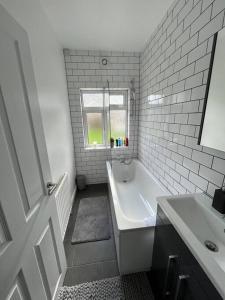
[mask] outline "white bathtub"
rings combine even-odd
[[[106,164],[107,166],[110,204],[111,208],[115,241],[116,247],[119,271],[121,275],[131,273],[148,270],[151,268],[153,244],[154,240],[154,227],[156,222],[157,204],[156,197],[170,194],[151,174],[138,160],[133,160],[131,164],[127,165],[118,161],[112,161],[112,168],[109,160]]]

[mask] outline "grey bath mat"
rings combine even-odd
[[[120,300],[154,300],[154,298],[146,273],[135,273],[137,274],[128,275],[120,277],[115,277],[87,283],[80,284],[72,287],[65,286],[59,289],[58,294],[57,300]]]
[[[109,220],[108,213],[107,197],[103,196],[99,197],[94,197],[84,198],[80,200],[77,216],[71,242],[73,244],[88,242],[94,241],[105,240],[110,238]]]

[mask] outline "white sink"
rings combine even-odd
[[[218,213],[212,206],[212,200],[204,194],[191,194],[189,195],[185,195],[162,197],[157,199],[161,207],[168,217],[171,222],[187,245],[200,264],[219,291],[225,300],[225,221],[224,216]],[[209,241],[214,243],[218,247],[217,252],[213,252],[206,247],[205,241]]]
[[[207,203],[202,199],[198,195],[193,197],[180,197],[169,199],[168,200],[169,203],[175,211],[182,219],[183,221],[202,244],[205,246],[205,241],[208,240],[214,242],[218,247],[219,253],[216,255],[214,255],[216,260],[221,254],[225,261],[225,232],[224,234],[225,225],[224,220],[216,214],[214,209],[206,205]]]

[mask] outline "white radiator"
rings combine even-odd
[[[73,197],[71,198],[69,194],[69,190],[68,173],[65,173],[62,178],[61,177],[60,183],[56,190],[55,195],[57,208],[59,220],[61,231],[62,239],[64,239],[64,237],[69,219],[70,213],[72,206]]]

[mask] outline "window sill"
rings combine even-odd
[[[84,147],[85,150],[101,150],[108,149],[108,147],[102,146],[95,146],[93,147]]]
[[[114,146],[113,148],[102,146],[96,146],[94,147],[85,147],[84,149],[88,151],[91,150],[105,150],[109,149],[107,150],[113,149],[111,150],[117,149],[115,150],[120,149],[124,149],[130,147],[128,146]]]
[[[124,149],[130,147],[128,146],[114,146],[114,147],[110,149]]]

